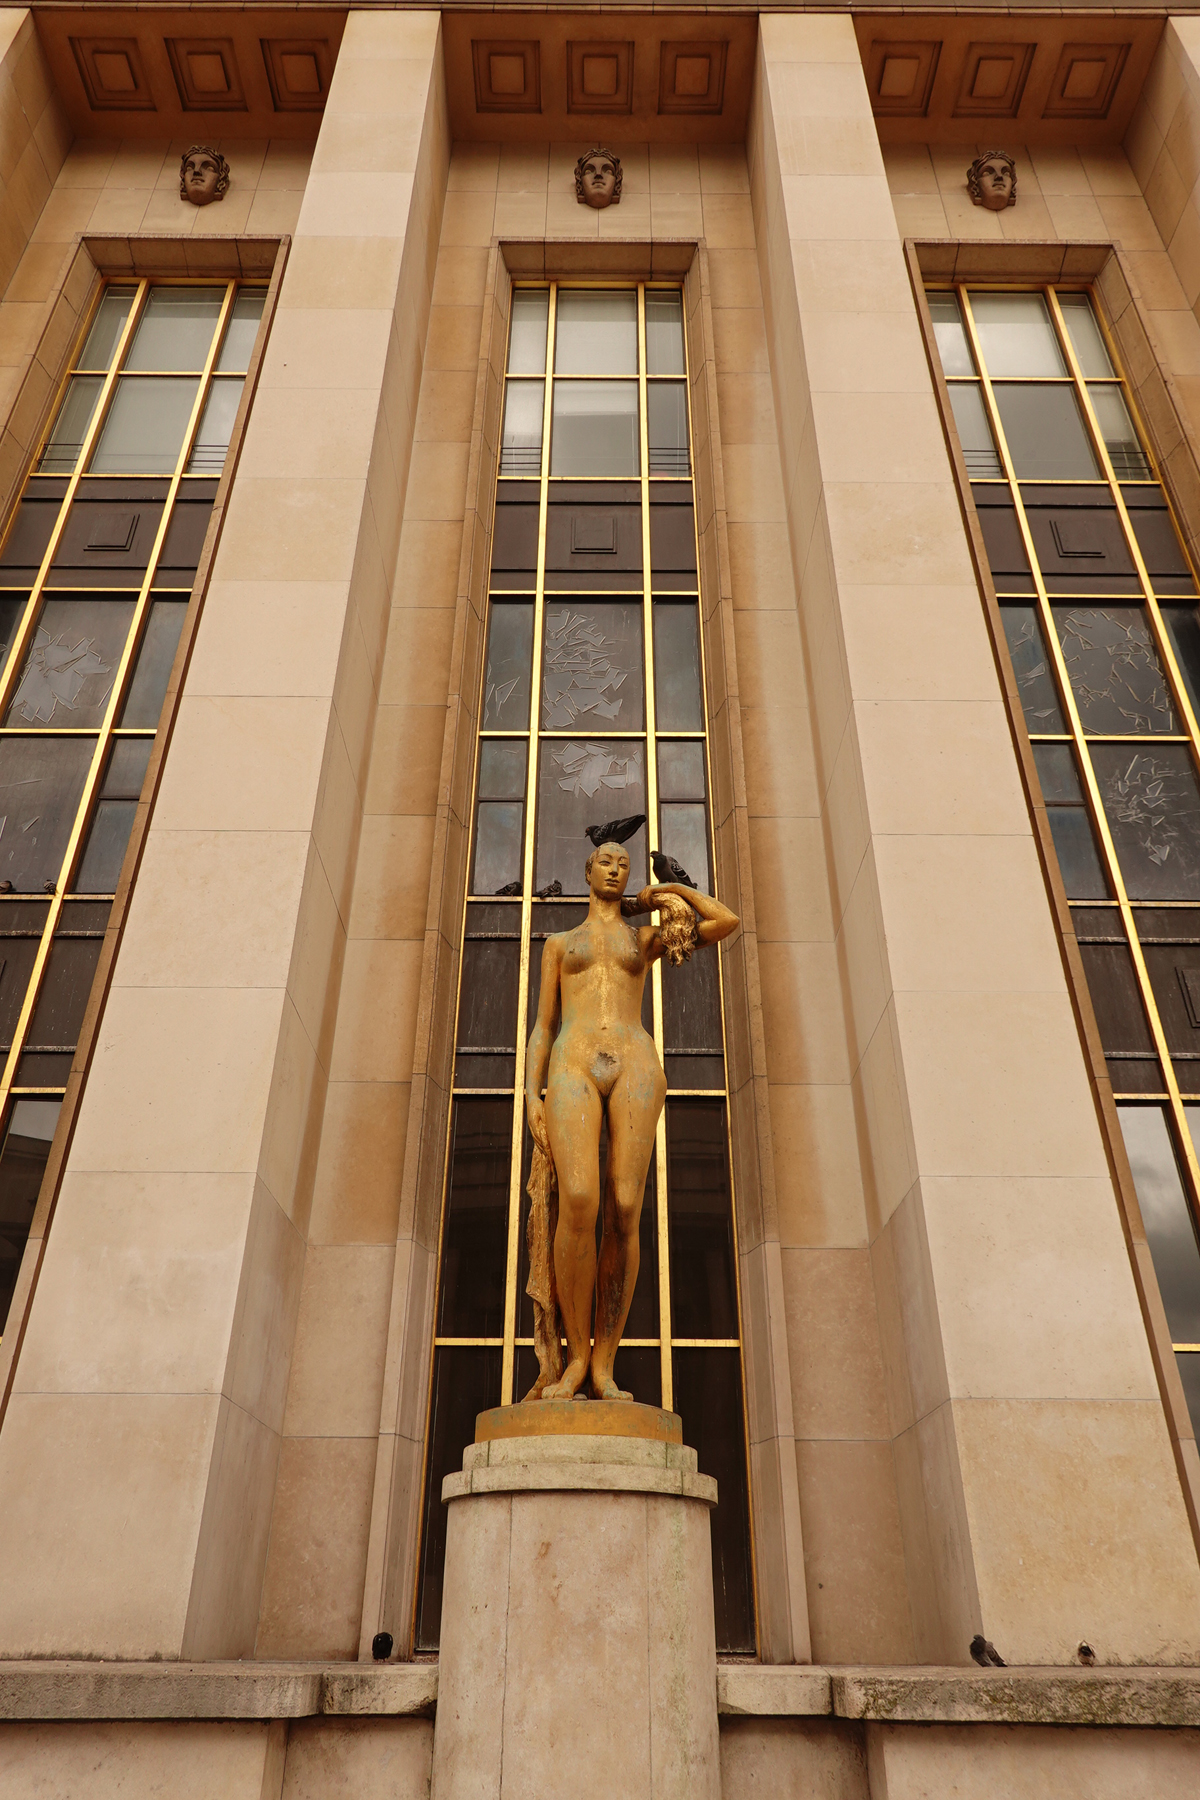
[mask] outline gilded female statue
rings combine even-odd
[[[633,903],[622,902],[630,871],[629,853],[617,842],[604,842],[584,865],[589,888],[588,917],[579,927],[546,939],[538,1012],[528,1046],[525,1096],[529,1127],[544,1161],[529,1184],[538,1217],[537,1182],[542,1179],[543,1267],[539,1286],[534,1224],[531,1219],[531,1291],[537,1303],[540,1378],[527,1398],[572,1399],[590,1375],[590,1391],[596,1399],[629,1400],[613,1379],[613,1363],[635,1289],[639,1263],[639,1224],[645,1183],[667,1085],[654,1043],[641,1024],[643,988],[650,965],[663,955],[678,964],[697,946],[713,945],[735,930],[740,920],[717,900],[679,882],[646,887]],[[597,1265],[595,1226],[600,1203],[599,1138],[604,1117],[608,1126],[608,1155],[602,1236]],[[545,1178],[558,1179],[557,1225],[547,1230]],[[624,915],[660,911],[662,924],[634,927]],[[556,1303],[567,1342],[567,1367],[562,1371]],[[591,1335],[593,1292],[596,1300],[595,1343]]]

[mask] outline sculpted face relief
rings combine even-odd
[[[645,888],[627,908],[632,915],[661,911],[662,926],[634,925],[624,916],[623,899],[630,872],[629,855],[619,843],[604,842],[585,864],[590,906],[584,924],[546,939],[537,1019],[528,1044],[525,1099],[530,1131],[558,1186],[557,1221],[547,1276],[553,1279],[537,1298],[550,1318],[538,1337],[541,1374],[528,1398],[571,1399],[587,1384],[597,1399],[631,1399],[614,1382],[613,1363],[632,1300],[639,1267],[639,1225],[644,1187],[668,1084],[653,1041],[641,1024],[642,994],[649,967],[661,956],[681,962],[695,946],[713,945],[737,928],[738,918],[717,901],[679,882]],[[600,1206],[599,1139],[606,1118],[609,1144],[599,1259],[594,1231]],[[568,1367],[559,1375],[557,1305],[568,1347]],[[590,1338],[593,1296],[596,1316],[595,1342]],[[540,1261],[531,1243],[531,1270]]]
[[[973,203],[994,211],[1003,210],[1016,203],[1016,169],[1014,160],[1006,153],[999,151],[989,151],[978,157],[967,169],[967,184]]]
[[[577,200],[595,209],[601,209],[620,202],[623,179],[623,173],[620,160],[615,154],[605,148],[596,148],[581,156],[576,164],[575,177]]]
[[[192,147],[181,157],[180,174],[180,198],[194,205],[203,206],[222,199],[228,190],[230,179],[229,165],[223,156],[211,147],[197,145]]]

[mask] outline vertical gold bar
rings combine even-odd
[[[182,476],[189,458],[236,290],[234,283],[229,282],[225,294],[148,561],[103,720],[98,728],[95,746],[28,983],[10,1049],[0,1076],[0,1117],[9,1097],[53,945],[53,941],[100,783],[117,718],[124,701],[129,674],[138,651],[157,565],[170,523]],[[123,356],[129,331],[123,333],[119,350]],[[114,354],[110,379],[119,367],[118,356]],[[57,522],[60,532],[68,500]],[[81,454],[78,468],[82,468],[86,456]],[[84,453],[90,452],[90,437]]]
[[[506,1263],[501,1405],[513,1403],[522,1168],[525,1131],[523,1096],[528,1026],[528,991],[531,954],[532,890],[534,863],[544,606],[546,539],[557,284],[551,283],[548,298],[547,339],[533,632],[524,850],[523,854],[519,976],[516,1029],[513,1118]]]
[[[642,524],[647,823],[647,855],[659,848],[655,676],[653,629],[653,589],[651,553],[645,283],[638,283],[638,359],[641,516]],[[657,1122],[655,1144],[656,1198],[656,1223],[658,1247],[659,1325],[662,1406],[669,1411],[673,1407],[666,1133],[665,1104]],[[657,1054],[661,1064],[664,1056],[661,961],[654,962],[651,971],[652,1030]],[[653,882],[652,867],[648,867],[648,879]]]
[[[1200,1193],[1200,1172],[1180,1096],[1178,1084],[1134,922],[1133,911],[1123,879],[1061,646],[1014,468],[979,343],[967,288],[963,284],[958,290],[964,320],[978,371],[989,417],[1013,499],[1026,553],[1034,580],[1047,652],[1053,664],[1093,823],[1103,849],[1108,879],[1123,921],[1141,997],[1162,1072],[1181,1153],[1186,1163],[1193,1197]],[[1112,482],[1111,467],[1105,454],[1104,463]],[[1087,414],[1096,425],[1089,405]]]

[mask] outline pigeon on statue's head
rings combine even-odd
[[[646,815],[642,814],[609,821],[601,825],[593,825],[585,828],[585,834],[596,848],[607,842],[625,844],[646,821]]]

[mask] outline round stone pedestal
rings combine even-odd
[[[449,1508],[431,1800],[720,1800],[709,1509],[717,1500],[716,1482],[697,1473],[696,1453],[683,1445],[679,1418],[655,1408],[593,1401],[532,1403],[481,1414],[461,1472],[445,1478],[442,1495]],[[556,1430],[548,1422],[553,1413],[566,1414]]]

